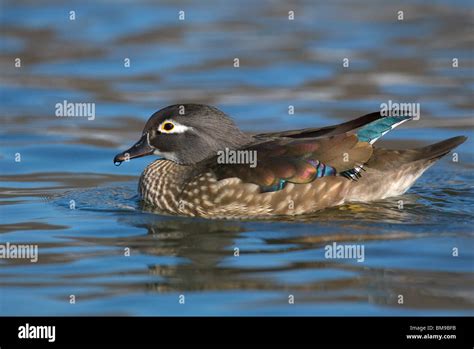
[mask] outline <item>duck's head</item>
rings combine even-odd
[[[233,149],[250,142],[250,137],[242,132],[226,114],[214,107],[205,105],[193,104],[182,104],[169,106],[154,113],[147,122],[143,130],[141,138],[129,149],[115,156],[114,163],[118,165],[126,160],[153,154],[180,164],[194,164],[209,157],[226,148]]]

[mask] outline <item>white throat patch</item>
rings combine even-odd
[[[178,160],[175,153],[173,152],[162,152],[157,149],[156,148],[153,152],[153,154],[165,159],[173,161],[178,163]]]

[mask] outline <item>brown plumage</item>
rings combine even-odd
[[[325,208],[355,201],[370,201],[403,194],[425,170],[439,158],[464,141],[466,137],[456,137],[423,148],[408,150],[393,150],[374,148],[373,143],[381,136],[397,125],[411,118],[404,116],[387,118],[376,112],[336,126],[253,135],[243,134],[225,114],[212,107],[196,105],[169,106],[154,114],[147,123],[140,141],[126,152],[117,155],[114,161],[119,163],[127,159],[156,153],[166,159],[152,162],[141,175],[138,191],[145,202],[166,213],[213,218],[258,218],[312,213]],[[223,150],[256,154],[256,166],[251,166],[247,163],[222,163],[221,157]],[[173,126],[163,124],[172,122]]]

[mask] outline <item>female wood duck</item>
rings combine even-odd
[[[466,140],[462,135],[422,148],[406,150],[393,150],[376,148],[372,145],[383,135],[398,125],[410,119],[410,116],[383,116],[379,113],[372,113],[348,122],[333,126],[252,135],[242,132],[226,114],[212,106],[191,104],[169,106],[153,114],[145,125],[141,139],[129,149],[113,158],[116,165],[129,159],[155,154],[162,158],[151,163],[142,173],[139,183],[139,192],[145,202],[166,213],[211,218],[260,218],[284,215],[298,215],[311,213],[329,207],[351,202],[365,202],[382,199],[403,194],[435,161]]]

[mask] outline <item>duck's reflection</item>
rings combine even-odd
[[[148,291],[159,292],[179,292],[213,290],[254,291],[270,290],[283,293],[281,300],[269,299],[268,303],[285,301],[288,293],[294,294],[300,303],[317,304],[366,302],[376,305],[396,307],[450,309],[473,309],[472,289],[474,285],[470,274],[446,271],[417,269],[416,265],[403,269],[394,264],[389,268],[345,260],[329,260],[324,258],[324,246],[333,242],[348,244],[364,244],[369,259],[373,243],[385,241],[413,240],[414,244],[421,243],[419,237],[396,229],[381,229],[377,225],[371,230],[366,223],[362,225],[339,216],[340,223],[336,225],[327,222],[313,223],[219,221],[195,219],[150,214],[122,216],[121,223],[140,228],[146,228],[147,234],[115,241],[115,245],[128,246],[135,253],[163,258],[163,262],[147,265],[149,275],[158,277],[156,282],[148,282],[142,285]],[[379,207],[377,216],[390,221],[404,214],[408,217],[412,214],[408,211]],[[356,206],[341,209],[361,214],[368,207]],[[240,257],[234,257],[234,247],[240,247]],[[400,304],[400,294],[404,300]]]

